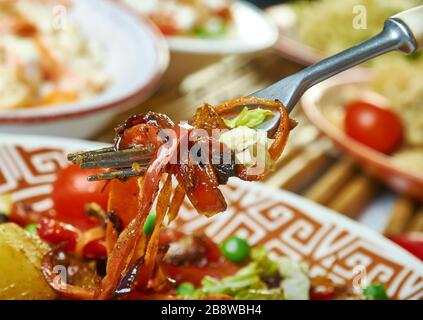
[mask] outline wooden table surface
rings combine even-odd
[[[283,156],[277,164],[276,170],[263,182],[267,185],[295,192],[343,214],[357,219],[382,195],[388,191],[383,186],[357,168],[354,163],[340,154],[328,139],[320,134],[301,112],[298,106],[291,116],[299,122],[299,126],[294,130]],[[284,76],[299,70],[301,66],[285,60],[273,53],[264,53],[255,57],[243,57],[231,56],[190,75],[175,85],[162,86],[152,97],[137,107],[119,116],[102,131],[91,139],[111,143],[116,125],[124,120],[130,115],[150,110],[167,114],[176,122],[189,119],[197,107],[204,102],[215,104],[237,97],[243,96],[263,87]],[[386,211],[387,220],[381,230],[387,235],[411,231],[423,231],[423,207],[407,197],[394,194],[394,204],[388,209],[376,209]]]

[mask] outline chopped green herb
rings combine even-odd
[[[176,292],[178,296],[188,296],[192,295],[195,291],[195,287],[192,283],[188,282],[183,282],[176,288]]]
[[[144,224],[143,229],[143,231],[145,235],[149,235],[153,232],[156,222],[156,217],[155,213],[150,213],[147,217]]]
[[[389,298],[388,294],[387,294],[385,286],[379,283],[369,285],[364,291],[363,294],[367,297],[377,300],[388,300]]]
[[[25,228],[25,230],[31,234],[37,234],[37,230],[38,224],[28,224]]]
[[[249,289],[238,292],[235,296],[235,299],[242,300],[283,300],[283,291],[279,288],[275,288],[277,289]]]
[[[222,22],[221,23],[217,23],[212,25],[213,26],[207,26],[199,25],[194,27],[193,32],[196,36],[204,38],[210,38],[220,36],[226,33],[228,25],[226,23]]]

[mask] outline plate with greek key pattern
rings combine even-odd
[[[398,299],[423,299],[423,263],[413,256],[376,232],[367,228],[352,220],[292,193],[272,189],[258,183],[245,182],[235,179],[222,188],[228,203],[228,211],[210,218],[198,215],[188,201],[183,205],[178,218],[171,226],[187,233],[203,231],[218,243],[234,233],[247,238],[251,245],[263,245],[274,255],[282,255],[307,262],[311,275],[327,275],[336,282],[359,285],[364,283],[381,282],[386,285],[391,296]],[[48,210],[52,205],[50,194],[57,170],[67,166],[66,153],[70,151],[96,148],[103,145],[97,143],[71,139],[12,135],[0,135],[0,194],[11,193],[14,201],[22,201],[31,205],[38,211]]]

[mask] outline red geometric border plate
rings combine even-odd
[[[296,195],[286,192],[272,189],[256,183],[246,183],[235,179],[222,189],[228,202],[228,211],[210,219],[197,215],[189,203],[185,203],[180,213],[179,218],[173,225],[188,233],[201,229],[218,243],[233,233],[247,238],[252,245],[261,244],[270,250],[273,255],[284,255],[309,263],[311,275],[327,274],[336,282],[352,282],[356,284],[379,282],[386,284],[390,295],[398,299],[423,299],[423,263],[379,234],[349,219]],[[56,170],[67,165],[66,152],[100,147],[98,143],[70,139],[8,135],[0,135],[0,194],[12,193],[14,199],[33,204],[36,209],[42,211],[51,206],[50,193]]]

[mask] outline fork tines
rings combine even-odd
[[[100,149],[89,151],[72,153],[68,154],[68,160],[75,164],[79,164],[82,169],[90,169],[103,168],[112,169],[111,171],[91,176],[87,179],[91,181],[97,180],[124,179],[141,175],[145,170],[154,152],[153,147],[149,146],[138,146],[136,147],[117,151],[112,147],[108,147]]]
[[[88,179],[89,181],[110,180],[115,179],[124,180],[133,177],[139,176],[145,172],[145,167],[144,167],[139,170],[135,170],[131,168],[128,168],[120,170],[112,171],[94,175],[89,176]]]

